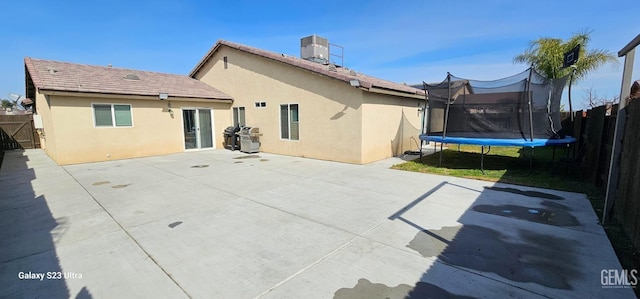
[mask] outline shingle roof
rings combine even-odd
[[[166,93],[171,97],[177,97],[207,99],[232,99],[230,96],[202,82],[187,76],[111,67],[96,66],[55,61],[34,59],[27,57],[25,61],[25,66],[31,77],[35,86],[40,90],[126,95],[157,96],[161,93]]]
[[[343,81],[348,82],[353,79],[358,79],[362,87],[369,89],[373,87],[383,89],[414,95],[420,95],[424,96],[424,91],[410,86],[389,81],[370,76],[350,70],[346,68],[332,66],[314,62],[288,55],[281,54],[223,40],[219,40],[211,49],[200,61],[188,76],[194,77],[198,72],[221,46],[225,46],[245,52],[287,64]]]

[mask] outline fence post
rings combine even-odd
[[[624,134],[624,123],[626,119],[626,114],[624,110],[626,103],[626,99],[630,92],[636,47],[640,44],[640,33],[634,39],[618,52],[618,57],[625,57],[624,69],[622,78],[620,100],[618,114],[616,120],[616,124],[612,149],[612,155],[610,160],[609,171],[606,190],[605,200],[601,224],[607,223],[610,214],[613,206],[618,185],[619,175],[619,168],[618,168],[621,149],[621,145]]]

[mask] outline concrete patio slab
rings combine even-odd
[[[163,297],[186,298],[187,296],[122,228],[92,197],[76,180],[41,151],[35,150],[23,153],[18,151],[7,151],[0,172],[0,240],[0,298],[62,298]]]
[[[7,151],[0,173],[0,297],[163,298],[356,298],[530,297],[573,298],[600,297],[634,298],[631,287],[608,288],[601,283],[601,270],[622,269],[586,197],[580,194],[392,170],[387,167],[403,160],[391,159],[366,165],[354,165],[260,153],[251,155],[221,150],[192,152],[163,156],[58,167],[41,150]],[[62,279],[20,279],[19,272],[63,273]]]
[[[338,299],[355,298],[467,298],[462,294],[470,294],[468,298],[480,297],[491,298],[535,298],[540,296],[525,289],[518,288],[440,263],[434,258],[427,258],[408,252],[398,251],[396,247],[389,246],[364,238],[359,238],[329,259],[265,294],[263,298],[334,298]],[[425,269],[437,269],[427,275],[425,275]]]

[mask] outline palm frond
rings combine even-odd
[[[566,41],[558,38],[554,38],[544,37],[531,41],[528,49],[513,58],[514,63],[524,63],[533,64],[536,71],[549,78],[558,78],[569,74],[572,71],[568,68],[562,69],[563,64],[564,54],[572,49],[577,45],[581,45],[580,53],[580,57],[576,65],[576,72],[574,78],[574,82],[583,78],[600,67],[608,63],[617,63],[617,59],[615,55],[607,50],[597,49],[588,50],[588,46],[592,30],[585,29],[573,35]]]

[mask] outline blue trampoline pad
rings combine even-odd
[[[557,145],[562,145],[575,143],[577,139],[569,136],[561,139],[552,139],[534,138],[533,140],[520,138],[510,139],[484,138],[454,137],[431,136],[424,134],[419,136],[420,140],[437,142],[441,143],[458,144],[463,144],[487,146],[507,146],[530,147],[548,146]]]

